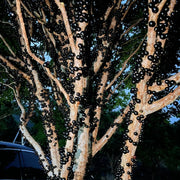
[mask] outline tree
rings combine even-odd
[[[41,1],[35,0],[31,1],[17,0],[13,1],[7,0],[4,5],[7,16],[0,22],[10,25],[9,29],[17,36],[11,39],[11,34],[7,36],[8,32],[2,30],[0,38],[6,49],[1,51],[0,58],[1,67],[4,77],[0,87],[8,87],[12,89],[21,112],[20,123],[19,127],[23,135],[36,151],[49,179],[83,179],[85,173],[88,160],[92,158],[102,149],[115,133],[122,122],[126,122],[126,131],[124,145],[121,158],[118,163],[116,178],[126,180],[131,178],[132,168],[135,162],[135,154],[138,143],[141,139],[141,133],[146,116],[153,113],[174,102],[178,106],[176,99],[180,94],[178,64],[176,57],[166,71],[167,63],[164,49],[166,42],[168,45],[168,33],[173,32],[172,22],[174,14],[175,0],[151,0],[143,2],[114,0],[100,8],[98,1],[82,0],[73,1],[45,0]],[[31,135],[26,127],[27,123],[32,117],[35,109],[39,109],[45,133],[47,137],[48,151],[51,163],[47,160],[47,155],[40,145]],[[98,132],[101,127],[100,121],[103,121],[103,113],[105,109],[114,110],[113,100],[117,106],[121,100],[122,108],[101,137],[98,136]],[[66,130],[63,134],[65,138],[65,147],[59,147],[61,135],[56,129],[61,120],[53,118],[53,112],[56,108],[63,114],[64,126]],[[126,94],[130,86],[132,95],[127,102],[120,98],[120,94],[127,98]],[[143,18],[143,8],[145,12]]]

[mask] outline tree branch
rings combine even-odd
[[[51,6],[49,0],[45,0],[45,2],[49,9],[51,10]]]
[[[34,148],[38,154],[44,168],[48,171],[48,175],[51,176],[52,174],[53,173],[49,171],[49,162],[48,162],[42,149],[39,145],[33,138],[29,133],[25,126],[26,126],[27,122],[28,123],[30,116],[26,117],[26,113],[25,109],[20,101],[20,96],[19,94],[20,86],[14,88],[8,84],[7,84],[0,82],[2,84],[5,86],[9,87],[13,92],[15,96],[16,101],[21,111],[20,122],[21,120],[20,129],[21,131],[24,136],[28,141]]]
[[[105,22],[108,18],[111,12],[114,7],[115,6],[110,6],[109,8],[109,5],[104,15],[104,20]],[[116,0],[114,0],[113,2],[115,5]],[[121,3],[121,0],[120,1]]]
[[[78,46],[79,44],[83,44],[84,46],[84,39],[80,38],[76,38],[76,50],[78,50],[77,54],[78,53],[80,53],[80,48]],[[81,30],[80,29],[80,33],[84,31],[85,31],[86,27],[87,27],[88,23],[84,21],[85,22],[78,22],[78,26],[79,26]],[[84,14],[89,13],[87,11],[83,10],[82,13],[86,13]],[[78,59],[77,62],[75,63],[76,65],[79,61]],[[75,59],[76,61],[76,58]]]
[[[139,21],[140,23],[143,19],[144,18],[140,18],[139,20],[138,18],[138,21],[131,25],[126,31],[121,34],[120,39],[122,39],[122,37],[126,34],[134,27],[138,24],[139,24]]]
[[[0,20],[0,23],[5,24],[9,24],[7,25],[13,26],[13,24],[9,22],[3,21]]]
[[[57,89],[59,89],[56,85],[53,80],[51,80],[51,84],[53,91],[55,99],[56,102],[58,106],[62,105],[63,101],[62,98],[58,92],[59,90]]]
[[[43,87],[42,84],[39,79],[38,74],[36,70],[32,69],[32,74],[34,78],[34,82],[36,86],[36,90],[35,94],[39,101],[40,102],[42,103],[42,108],[41,106],[42,111],[42,115],[44,118],[44,126],[47,137],[48,142],[49,141],[48,146],[49,144],[49,149],[51,157],[52,164],[54,167],[53,171],[56,176],[60,175],[59,174],[60,168],[60,162],[59,145],[56,130],[51,118],[50,102],[49,97],[47,100],[44,94],[43,96],[42,93],[46,93],[46,92]]]
[[[69,40],[72,51],[73,52],[75,53],[76,51],[76,47],[74,41],[73,36],[69,22],[67,14],[64,3],[59,1],[60,0],[55,0],[55,2],[60,10],[62,14],[63,20],[65,25]]]
[[[13,114],[5,114],[0,116],[0,120],[1,120],[12,115]],[[0,83],[1,83],[1,82],[0,81]]]
[[[75,141],[75,133],[71,132],[70,131],[69,136],[71,138],[66,140],[66,144],[64,150],[65,148],[65,154],[66,156],[68,152],[72,153]],[[70,108],[70,116],[69,114],[70,120],[70,124],[74,125],[72,124],[73,120],[76,121],[77,121],[78,115],[78,108],[79,106],[72,104]],[[72,157],[70,156],[67,163],[62,166],[61,174],[61,178],[66,178],[67,180],[68,173],[67,168],[71,165],[72,159]]]
[[[131,7],[136,1],[137,0],[135,0],[131,2],[125,12],[122,18],[120,19],[123,21],[129,11]],[[123,6],[126,7],[130,0],[127,0],[126,3],[127,4]]]
[[[6,0],[11,8],[14,6],[10,1],[11,0]]]
[[[106,63],[106,68],[105,66],[103,74],[101,80],[101,81],[98,88],[99,88],[98,92],[97,93],[97,97],[96,99],[100,100],[99,104],[97,105],[94,111],[95,113],[94,119],[97,119],[97,123],[95,128],[92,134],[92,136],[95,144],[99,128],[100,121],[101,115],[102,105],[104,104],[102,104],[104,92],[106,84],[108,79],[109,71],[107,70],[109,67],[110,63],[108,63],[110,62]]]
[[[172,103],[174,101],[180,96],[180,86],[178,86],[175,90],[159,100],[158,100],[154,102],[150,105],[147,105],[145,109],[146,109],[145,111],[147,115],[157,111]]]
[[[163,80],[161,85],[157,85],[156,83],[153,83],[153,85],[148,87],[148,90],[154,91],[158,92],[164,90],[167,86],[168,88],[168,84],[165,83],[166,80],[171,81],[175,81],[177,85],[179,82],[180,84],[180,72],[172,76],[165,80]]]
[[[56,47],[56,42],[54,38],[53,33],[49,33],[51,32],[48,30],[49,29],[45,27],[43,23],[42,26],[42,28],[44,32],[44,33],[48,40],[48,36],[51,41],[54,47],[55,49]],[[41,9],[44,22],[46,22],[46,17],[44,12],[43,9]]]
[[[165,97],[152,103],[152,105],[147,104],[149,96],[147,93],[147,85],[146,83],[152,76],[145,75],[143,80],[139,81],[136,85],[137,90],[137,98],[141,101],[135,105],[135,111],[139,113],[137,114],[143,116],[142,120],[147,116],[145,115],[150,114],[162,108],[167,105],[178,97],[180,93],[180,88],[176,88],[176,89],[173,94],[173,96],[171,93]],[[133,114],[132,114],[130,118],[131,118],[132,122],[128,127],[129,133],[128,131],[127,135],[129,139],[125,141],[125,146],[123,147],[128,147],[125,149],[125,153],[122,154],[120,166],[123,170],[124,171],[120,177],[123,179],[127,179],[131,178],[130,174],[132,171],[132,167],[133,163],[132,160],[136,150],[137,146],[133,145],[134,144],[129,141],[130,138],[133,142],[138,143],[139,139],[139,135],[141,134],[142,124],[142,123],[137,120],[137,115]],[[149,55],[153,55],[155,50],[154,46],[158,39],[157,36],[156,32],[153,27],[148,26],[146,51],[148,51]],[[153,13],[151,8],[149,8],[149,17],[148,22],[153,21],[155,22],[155,26],[157,26],[157,20],[167,0],[162,0],[158,5],[159,10],[157,13]],[[151,68],[152,62],[145,56],[143,57],[142,66],[144,68]],[[164,47],[165,41],[167,40],[163,40],[162,47]],[[131,166],[127,166],[127,163],[131,164],[129,165]],[[173,0],[169,3],[174,3]],[[150,0],[147,2],[149,3],[152,1]],[[137,134],[136,136],[134,133],[135,131]]]
[[[97,59],[94,63],[94,73],[96,74],[99,70],[101,66],[103,63],[104,55],[102,55],[106,53],[106,51],[104,48],[103,51],[100,51],[99,49]]]
[[[13,56],[14,57],[16,57],[15,53],[13,51],[9,45],[1,34],[0,33],[0,38],[1,38],[5,45],[8,49],[9,51]]]
[[[131,73],[127,75],[125,79],[120,82],[113,90],[114,91],[110,90],[110,92],[106,99],[108,101],[115,92],[120,86],[121,84],[127,80],[132,73]]]
[[[44,28],[47,33],[46,32],[46,36],[48,36],[52,43],[55,49],[56,47],[56,42],[52,33],[50,33],[48,29],[45,27]]]
[[[142,60],[142,67],[145,68],[151,68],[152,63],[148,58],[149,55],[153,55],[155,50],[154,46],[156,42],[157,39],[156,32],[153,27],[148,26],[147,38],[147,42],[146,51],[148,51],[149,54],[143,57]],[[139,104],[137,104],[137,109],[143,109],[143,108],[147,101],[148,96],[147,95],[147,86],[146,82],[153,76],[151,75],[152,76],[145,75],[143,80],[140,81],[136,86],[138,90],[137,94],[137,98],[141,100],[141,103]],[[166,2],[166,0],[162,0],[159,4],[159,10],[155,15],[149,7],[149,18],[148,22],[153,21],[154,21],[157,27],[157,22],[159,15],[162,10],[162,9]],[[140,107],[141,106],[143,107]]]
[[[25,109],[20,101],[20,94],[19,96],[20,85],[19,87],[15,87],[17,88],[15,89],[11,87],[10,87],[13,91],[18,105],[21,111],[20,122],[21,120],[20,129],[23,135],[34,148],[38,154],[43,166],[48,173],[49,176],[52,176],[52,172],[49,169],[49,163],[42,149],[39,144],[35,141],[26,128],[27,127],[25,127],[29,119],[27,118],[26,117],[26,113]]]
[[[11,89],[12,89],[12,90],[15,95],[15,89],[10,85],[16,82],[14,82],[9,84],[8,84],[1,82],[0,81],[0,85],[1,83],[2,85],[7,87]],[[8,116],[9,116],[9,115],[8,114]]]
[[[116,131],[118,127],[118,125],[122,123],[123,121],[123,119],[128,111],[129,111],[129,106],[127,106],[124,110],[123,114],[121,114],[114,120],[113,124],[106,132],[101,139],[94,144],[92,151],[92,157],[95,156],[96,153],[101,150],[104,146],[109,140]]]
[[[55,84],[56,83],[60,90],[63,94],[66,99],[68,104],[70,105],[71,104],[69,100],[69,95],[68,94],[63,87],[59,80],[53,76],[49,69],[50,68],[45,68],[47,72],[47,74],[53,81],[54,79]]]
[[[26,128],[25,126],[21,125],[20,124],[20,129],[23,135],[33,147],[37,153],[40,159],[45,170],[46,170],[49,177],[53,177],[53,175],[52,171],[49,170],[49,163],[45,156],[45,155],[41,147],[40,146],[34,139],[30,134]]]
[[[29,76],[25,73],[23,72],[13,65],[5,58],[1,55],[0,54],[0,58],[5,64],[6,62],[6,66],[7,66],[12,70],[17,70],[19,74],[21,74],[24,78],[25,79],[31,84],[33,84],[31,79],[30,76]]]

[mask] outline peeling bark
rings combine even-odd
[[[89,116],[87,116],[85,120],[85,125],[79,129],[77,137],[78,139],[77,145],[77,149],[75,155],[75,163],[73,167],[74,176],[74,180],[83,180],[84,174],[85,176],[86,164],[88,163],[89,151],[91,147],[90,136],[89,132],[90,128],[89,123]],[[87,109],[85,113],[88,114],[89,110]]]

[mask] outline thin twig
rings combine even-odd
[[[134,27],[140,22],[144,19],[143,18],[139,18],[141,19],[138,19],[138,21],[131,25],[126,31],[121,34],[120,39],[122,39],[122,37],[126,34]]]
[[[108,18],[111,12],[114,7],[114,5],[112,6],[107,8],[107,9],[104,15],[104,20],[105,22]],[[114,0],[113,2],[115,5],[116,0]]]
[[[123,81],[119,81],[121,82],[117,85],[118,86],[114,88],[113,91],[111,89],[110,92],[106,99],[107,101],[108,103],[108,101],[115,92],[121,85],[121,84],[127,80],[131,74],[132,73],[128,74],[128,76],[126,76],[126,77]]]
[[[1,116],[0,115],[0,120],[10,116],[13,114],[6,114]]]
[[[7,87],[13,90],[14,94],[15,93],[15,89],[11,86],[12,82],[11,84],[7,84],[2,82],[0,82],[1,85],[2,83],[2,85]],[[13,83],[15,83],[14,81]]]
[[[106,88],[107,91],[113,84],[114,84],[118,77],[120,77],[121,73],[122,74],[126,67],[128,62],[137,52],[140,48],[142,44],[146,37],[146,34],[145,36],[135,51],[127,58],[123,64],[121,71],[120,71],[115,75],[114,79],[110,82]]]
[[[9,51],[13,56],[14,57],[16,57],[15,53],[13,51],[9,45],[1,34],[0,33],[0,37],[8,49]]]
[[[7,0],[8,3],[10,7],[13,7],[13,4],[9,1],[11,0]]]
[[[118,0],[117,4],[117,8],[115,9],[119,9],[121,4],[122,0]]]
[[[120,19],[123,21],[129,11],[131,7],[136,1],[137,0],[133,0],[135,1],[132,1],[126,10],[122,18]],[[128,3],[129,0],[126,2]]]
[[[0,20],[0,23],[7,24],[11,26],[13,26],[13,24],[9,22],[3,21]]]

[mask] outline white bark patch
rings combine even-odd
[[[74,174],[74,179],[77,180],[82,180],[84,176],[87,162],[88,162],[88,150],[89,134],[89,128],[87,128],[83,126],[83,127],[80,128],[78,134],[78,140],[77,151],[75,155],[75,164],[73,168]]]

